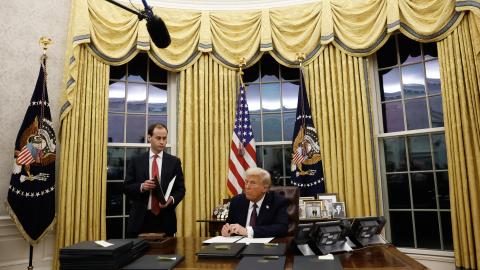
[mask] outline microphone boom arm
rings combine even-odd
[[[134,14],[136,14],[139,18],[139,20],[146,19],[147,19],[147,15],[143,13],[136,10],[130,8],[113,0],[105,0],[108,2],[117,6]]]

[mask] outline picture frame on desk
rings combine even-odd
[[[322,215],[325,218],[332,218],[333,216],[333,212],[334,210],[332,204],[337,202],[337,194],[335,193],[321,193],[316,195],[318,200],[322,200],[324,205],[324,209],[321,210],[323,210]]]
[[[332,203],[333,213],[333,217],[336,218],[345,218],[346,216],[346,212],[345,203],[343,202],[334,202],[336,203]]]
[[[315,197],[313,196],[310,196],[306,197],[299,197],[299,219],[305,219],[307,218],[306,211],[306,206],[305,201],[308,201],[315,200]]]
[[[309,200],[305,201],[305,208],[306,218],[309,219],[317,219],[322,218],[321,214],[322,216],[323,201],[319,200]]]

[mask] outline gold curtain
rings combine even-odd
[[[366,64],[364,59],[360,57],[349,56],[332,45],[328,45],[314,61],[305,67],[306,85],[316,128],[318,131],[322,155],[327,192],[338,193],[340,201],[345,201],[348,216],[368,216],[377,214],[375,186],[373,168],[372,135],[370,129],[371,125],[366,80]]]
[[[105,239],[106,235],[106,184],[108,97],[109,67],[91,55],[85,46],[79,46],[78,51],[77,65],[79,75],[75,84],[70,91],[70,95],[74,104],[66,115],[62,118],[60,132],[60,152],[58,186],[57,216],[58,220],[56,234],[56,248],[54,264],[58,264],[58,249],[84,240]]]
[[[178,138],[177,142],[178,156],[182,160],[185,178],[186,196],[182,203],[177,207],[178,227],[178,235],[204,235],[205,227],[195,222],[198,219],[211,217],[211,210],[227,196],[226,183],[228,168],[228,155],[234,121],[235,102],[237,87],[237,77],[236,73],[216,63],[207,53],[199,58],[198,62],[180,73],[178,128]]]
[[[479,19],[472,14],[468,14],[459,26],[446,38],[438,43],[438,52],[440,65],[446,139],[447,151],[453,238],[455,254],[455,265],[464,269],[477,269],[480,265],[480,207],[480,57],[478,44],[480,44]]]

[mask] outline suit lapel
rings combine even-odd
[[[165,193],[168,186],[168,182],[172,179],[169,179],[167,178],[169,174],[169,170],[171,166],[169,166],[170,164],[169,165],[170,160],[168,155],[165,151],[163,154],[162,160],[161,173],[161,183],[162,189]]]
[[[138,164],[138,167],[141,168],[144,173],[144,175],[143,179],[140,179],[142,182],[146,180],[146,179],[150,179],[149,164],[149,152],[147,152],[144,156],[144,157],[140,162],[140,164]]]
[[[245,225],[246,227],[247,215],[248,217],[249,204],[249,200],[246,199],[245,194],[242,194],[243,198],[242,202],[242,206],[240,208],[242,212],[240,214],[241,220],[240,225]]]
[[[270,192],[265,193],[265,197],[259,212],[259,214],[257,218],[257,222],[258,224],[262,224],[263,219],[267,216],[272,206],[272,198]]]

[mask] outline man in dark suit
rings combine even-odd
[[[164,232],[168,236],[173,236],[177,230],[175,207],[181,202],[185,194],[184,178],[181,165],[181,161],[176,157],[163,151],[167,142],[168,128],[162,124],[154,124],[149,127],[147,138],[151,145],[149,152],[135,157],[128,163],[126,179],[124,183],[124,192],[131,204],[127,230],[127,237],[137,237],[139,233],[156,232]],[[157,191],[160,186],[165,194],[169,185],[172,180],[174,183],[169,197],[165,199],[166,203],[162,204]]]
[[[246,236],[251,238],[270,237],[279,237],[286,236],[288,232],[288,216],[287,211],[288,201],[282,196],[269,190],[271,183],[271,179],[270,174],[266,170],[259,168],[249,168],[246,172],[246,176],[244,193],[231,198],[229,209],[229,214],[225,224],[222,228],[222,236],[239,235]]]

